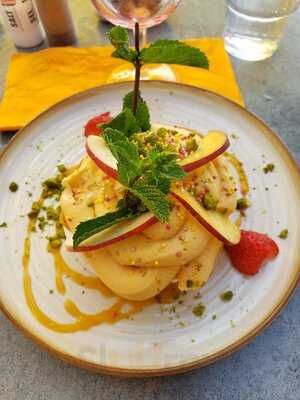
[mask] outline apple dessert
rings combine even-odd
[[[162,178],[174,169],[179,178],[172,182],[167,197],[170,207],[168,219],[162,221],[152,212],[146,209],[134,214],[134,207],[140,206],[133,196],[128,196],[127,188],[118,181],[118,162],[101,134],[90,134],[91,121],[87,126],[86,148],[87,152],[77,168],[61,182],[64,188],[60,201],[63,222],[69,232],[76,232],[76,228],[112,215],[120,210],[120,202],[130,202],[132,216],[93,234],[75,245],[67,241],[68,250],[83,252],[86,256],[87,261],[104,284],[121,297],[132,300],[144,300],[155,296],[172,282],[177,284],[179,289],[183,291],[201,287],[208,279],[213,269],[216,258],[224,243],[234,245],[240,241],[240,229],[228,218],[237,208],[236,183],[231,174],[228,160],[222,153],[230,146],[227,136],[221,132],[211,132],[202,138],[198,133],[183,128],[155,125],[145,132],[132,135],[132,143],[142,164],[157,162]],[[137,179],[143,183],[144,177]]]
[[[156,62],[176,63],[201,68],[209,68],[209,60],[200,50],[178,41],[160,40],[141,50],[139,46],[139,27],[137,23],[135,31],[135,51],[129,47],[127,31],[120,27],[114,27],[108,35],[115,49],[113,56],[131,62],[135,68],[134,90],[124,97],[122,111],[113,118],[106,112],[91,119],[85,127],[86,153],[79,165],[62,181],[63,189],[60,200],[62,221],[67,230],[67,249],[74,252],[81,252],[102,282],[117,295],[128,300],[147,300],[159,294],[172,283],[181,291],[199,288],[207,281],[213,269],[217,256],[223,245],[227,246],[234,265],[242,272],[256,273],[264,262],[276,256],[278,251],[276,243],[260,234],[242,235],[238,224],[234,223],[230,217],[237,208],[242,209],[247,206],[247,198],[237,199],[236,180],[231,172],[231,165],[235,166],[241,178],[241,194],[247,194],[247,180],[240,162],[225,152],[230,145],[226,133],[214,131],[203,136],[196,132],[177,126],[167,126],[151,123],[148,105],[140,94],[140,71],[144,64]],[[252,263],[242,257],[253,251],[253,244],[258,250],[259,258]],[[261,252],[261,242],[268,251]]]

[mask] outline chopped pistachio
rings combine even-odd
[[[264,166],[263,170],[265,174],[266,174],[270,172],[274,172],[273,171],[275,167],[275,165],[271,163],[269,163],[265,166]]]
[[[205,311],[206,306],[201,303],[200,303],[194,307],[193,310],[193,314],[198,317],[202,317]]]
[[[57,165],[57,168],[60,173],[62,173],[66,172],[67,168],[62,164],[58,164],[60,165]]]
[[[59,206],[55,209],[54,207],[50,206],[48,207],[46,207],[46,215],[48,220],[52,220],[56,221],[60,218],[59,217],[61,211],[61,208]]]
[[[38,223],[39,230],[40,229],[42,231],[44,231],[45,226],[47,225],[47,221],[45,220],[41,221]]]
[[[159,128],[157,131],[157,134],[160,138],[165,139],[167,135],[167,129],[162,127],[163,128]]]
[[[49,239],[49,243],[52,248],[59,248],[62,244],[62,243],[61,239],[54,236],[55,237],[50,237]]]
[[[213,320],[216,320],[217,319],[217,315],[215,313],[212,317]]]
[[[237,200],[237,209],[240,210],[244,210],[250,207],[251,203],[250,202],[247,198],[241,198]]]
[[[6,228],[8,226],[6,222],[4,222],[0,224],[0,228]]]
[[[44,198],[54,197],[52,196],[60,195],[63,189],[61,182],[62,182],[63,177],[60,173],[56,177],[47,179],[42,183],[43,187],[42,196]]]
[[[11,182],[9,185],[9,189],[11,192],[15,192],[17,191],[19,187],[17,183],[15,182]]]
[[[204,207],[208,210],[216,210],[217,205],[218,203],[218,199],[212,195],[208,193],[204,195],[203,203]]]
[[[50,178],[46,179],[43,183],[43,187],[44,186],[48,188],[61,189],[61,178],[58,176],[54,177],[56,178]]]
[[[288,229],[283,229],[278,236],[278,237],[282,239],[286,239],[288,236]]]
[[[53,294],[54,292],[53,288],[52,290],[51,288],[49,291],[49,294]]]
[[[41,202],[36,201],[32,203],[31,211],[28,214],[29,217],[32,218],[32,219],[37,217],[42,207],[40,203]]]
[[[234,295],[232,291],[230,290],[228,291],[227,291],[221,294],[220,297],[222,301],[227,302],[231,301]]]
[[[196,140],[194,139],[196,138],[192,138],[188,140],[187,143],[186,147],[189,152],[196,151],[198,149],[198,145]]]
[[[58,222],[56,224],[56,236],[61,239],[65,239],[66,238],[64,229],[62,224]]]

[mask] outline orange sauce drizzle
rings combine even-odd
[[[55,270],[56,274],[56,288],[60,294],[65,294],[66,290],[63,278],[65,275],[69,278],[75,283],[86,288],[98,290],[102,294],[107,297],[113,297],[114,295],[112,291],[107,287],[96,277],[86,276],[82,274],[77,272],[70,268],[62,257],[60,249],[52,248],[49,244],[48,246],[47,251],[52,254],[54,261]]]
[[[247,176],[242,164],[236,156],[231,153],[227,153],[227,151],[225,154],[226,156],[229,160],[232,165],[235,169],[239,177],[240,183],[241,192],[244,196],[245,195],[249,192],[249,185]]]
[[[27,230],[27,237],[25,237],[22,261],[23,265],[23,284],[25,299],[30,310],[33,315],[43,326],[54,331],[62,333],[71,333],[79,331],[84,331],[103,323],[107,323],[112,324],[124,319],[127,319],[140,312],[147,306],[154,304],[155,300],[153,299],[137,302],[129,301],[117,297],[116,302],[108,308],[94,314],[83,313],[72,300],[66,300],[64,304],[64,308],[69,315],[74,318],[74,322],[68,323],[61,323],[49,318],[47,314],[39,307],[33,291],[30,269],[31,233],[35,224],[34,220],[30,220]],[[50,249],[54,259],[54,263],[56,271],[56,285],[57,289],[60,294],[65,294],[66,290],[63,280],[64,275],[69,276],[72,281],[87,288],[98,290],[108,298],[114,295],[98,278],[89,277],[81,274],[71,269],[62,258],[59,249]],[[126,305],[130,309],[123,310]]]

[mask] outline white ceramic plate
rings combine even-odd
[[[27,219],[23,217],[30,210],[32,199],[39,197],[41,181],[55,173],[57,164],[61,162],[68,165],[78,162],[84,152],[83,126],[89,118],[109,109],[115,115],[120,109],[122,96],[131,89],[131,84],[123,83],[100,87],[75,96],[55,106],[32,122],[17,135],[2,155],[0,161],[0,176],[2,200],[0,207],[0,223],[6,221],[9,227],[0,229],[0,244],[1,266],[0,296],[2,309],[17,326],[48,350],[62,358],[75,364],[101,372],[128,375],[154,375],[175,373],[218,360],[242,346],[268,325],[286,303],[299,279],[299,244],[300,240],[299,211],[300,197],[299,172],[294,161],[276,135],[256,117],[230,101],[211,93],[192,87],[170,83],[144,82],[142,92],[151,109],[152,120],[163,124],[178,125],[196,129],[204,133],[213,129],[224,130],[231,139],[231,148],[244,163],[250,181],[252,206],[242,227],[267,233],[276,240],[280,248],[279,256],[254,277],[247,279],[232,268],[224,254],[218,259],[217,266],[207,285],[200,291],[206,310],[204,317],[199,319],[192,314],[191,307],[199,302],[194,293],[187,295],[183,304],[176,306],[180,318],[168,311],[162,313],[159,305],[150,306],[131,320],[123,321],[114,325],[101,325],[84,332],[69,334],[56,333],[46,328],[34,319],[25,302],[22,284],[23,269],[21,259]],[[31,270],[34,292],[40,306],[54,319],[64,322],[72,321],[63,308],[64,297],[56,293],[49,295],[49,289],[54,289],[54,270],[51,257],[45,250],[46,240],[35,234],[32,245]],[[68,298],[73,299],[79,308],[87,312],[95,312],[108,305],[108,300],[91,290],[82,295],[82,288],[66,281]],[[219,295],[230,288],[236,294],[230,303],[221,302]],[[82,268],[82,261],[79,256],[67,254],[68,261],[75,268]],[[275,163],[275,171],[266,175],[262,171],[263,164],[268,162]],[[11,181],[19,182],[20,189],[15,193],[9,193],[8,186]],[[282,228],[288,228],[290,234],[286,240],[281,240],[277,237]],[[33,192],[33,198],[28,197],[27,191]],[[232,135],[240,137],[235,140]]]

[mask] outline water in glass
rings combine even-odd
[[[254,61],[261,60],[270,57],[277,50],[289,16],[299,7],[300,0],[227,0],[228,8],[224,32],[225,46],[227,51],[234,56],[245,60]]]

